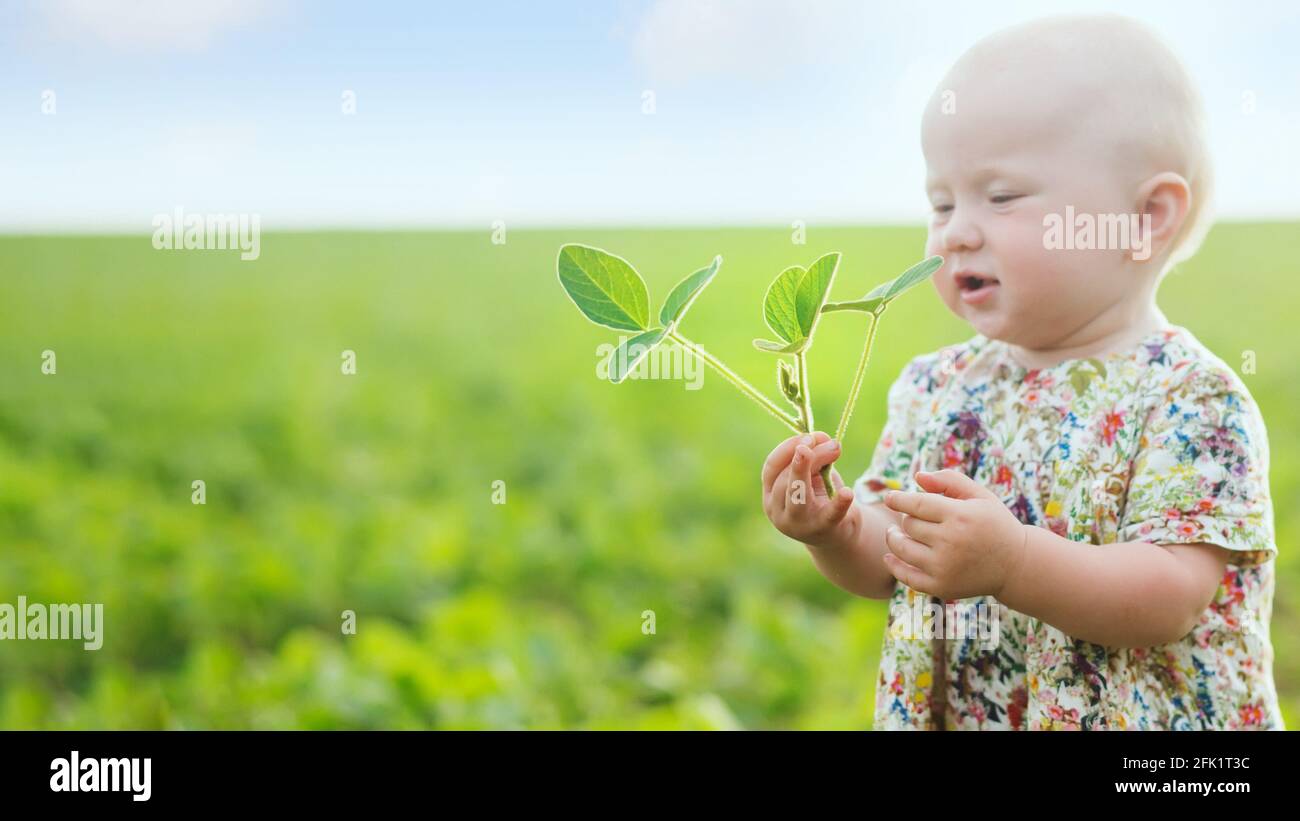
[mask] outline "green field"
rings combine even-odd
[[[886,604],[852,597],[820,577],[800,547],[771,529],[761,510],[758,473],[763,457],[787,432],[711,372],[696,392],[675,381],[598,381],[596,347],[618,337],[583,320],[556,282],[554,256],[563,241],[599,245],[630,259],[648,280],[654,305],[678,279],[722,253],[723,269],[684,322],[683,331],[775,398],[774,361],[749,344],[766,333],[759,307],[768,282],[783,268],[837,249],[845,254],[831,299],[854,298],[923,256],[921,228],[811,228],[806,246],[791,245],[789,229],[510,231],[506,245],[492,245],[489,232],[265,234],[258,261],[241,263],[237,252],[155,252],[148,237],[0,237],[0,602],[103,602],[106,622],[103,649],[88,653],[76,642],[31,641],[0,644],[0,728],[868,728]],[[1259,370],[1243,378],[1262,408],[1271,438],[1273,495],[1280,557],[1273,631],[1277,677],[1288,727],[1300,719],[1300,616],[1296,607],[1300,409],[1293,325],[1300,302],[1300,231],[1295,223],[1218,226],[1200,255],[1163,283],[1161,308],[1232,365],[1253,349]],[[883,420],[885,391],[907,359],[971,335],[928,288],[917,288],[887,311],[839,469],[850,480],[864,469]],[[861,344],[864,322],[835,314],[821,324],[810,362],[819,427],[834,427]],[[341,634],[340,612],[356,611],[357,635]],[[357,375],[341,374],[342,351],[356,351]],[[57,353],[57,375],[41,374],[42,351]],[[206,505],[191,504],[193,480],[206,482]],[[494,481],[505,482],[506,504],[492,504]],[[656,633],[642,634],[644,610],[655,612]]]

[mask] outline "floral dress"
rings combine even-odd
[[[1268,483],[1269,454],[1266,429],[1256,403],[1235,372],[1184,328],[1173,324],[1150,335],[1131,349],[1098,358],[1068,360],[1048,368],[1026,369],[1011,357],[1007,344],[982,336],[911,360],[888,391],[888,417],[868,468],[853,486],[859,504],[881,502],[885,489],[917,490],[913,472],[956,468],[999,496],[1022,523],[1043,527],[1069,540],[1098,545],[1139,541],[1162,544],[1207,542],[1233,551],[1216,593],[1192,631],[1177,641],[1155,647],[1118,649],[1072,638],[1051,625],[1010,609],[990,596],[944,602],[895,583],[876,685],[874,727],[887,729],[1284,729],[1272,674],[1273,654],[1269,632],[1274,590],[1274,523]],[[924,602],[932,618],[964,606],[968,614],[981,612],[997,634],[956,631],[939,642],[907,627]],[[932,698],[943,707],[941,725],[931,713]]]

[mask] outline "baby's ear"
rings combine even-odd
[[[1178,234],[1187,216],[1191,203],[1190,187],[1185,178],[1174,172],[1163,172],[1150,178],[1140,186],[1138,197],[1138,212],[1143,218],[1142,231],[1148,230],[1146,223],[1148,215],[1150,236],[1154,252],[1151,256],[1159,256]]]

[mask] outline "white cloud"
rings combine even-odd
[[[227,30],[239,28],[264,16],[270,9],[270,0],[49,0],[39,5],[50,33],[62,39],[100,42],[117,49],[128,50],[144,49],[193,51],[205,48],[213,37]]]
[[[808,3],[794,0],[656,0],[641,18],[634,36],[634,52],[653,81],[675,82],[703,74],[739,75],[761,82],[796,66],[839,61],[855,36],[859,38],[867,22],[864,5],[834,0]]]

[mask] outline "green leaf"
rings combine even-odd
[[[799,342],[803,336],[797,313],[797,296],[799,284],[808,271],[798,266],[793,266],[783,271],[769,287],[764,300],[764,316],[767,326],[785,342]]]
[[[807,339],[801,339],[793,343],[775,342],[763,339],[755,339],[753,342],[755,348],[761,351],[772,353],[798,353],[806,347]]]
[[[1106,369],[1102,360],[1095,358],[1089,358],[1087,361],[1093,365],[1100,377],[1104,379],[1106,376]]]
[[[609,369],[609,380],[616,384],[621,383],[646,355],[663,340],[667,332],[667,328],[656,328],[644,332],[622,342],[611,355]]]
[[[847,302],[840,302],[836,303],[828,302],[823,307],[821,312],[825,313],[839,311],[853,311],[872,312],[884,302],[880,297]]]
[[[943,256],[932,256],[913,266],[893,280],[882,296],[883,301],[887,303],[918,284],[927,279],[943,265]]]
[[[797,297],[797,308],[799,321],[805,337],[811,337],[821,309],[827,299],[841,256],[840,252],[830,252],[815,261],[800,284]]]
[[[770,329],[787,343],[799,343],[811,337],[819,314],[825,302],[835,275],[841,255],[836,251],[819,257],[807,270],[795,265],[783,271],[770,286],[764,300],[764,318]]]
[[[876,312],[906,291],[928,278],[943,265],[942,256],[932,256],[911,267],[894,279],[876,286],[860,300],[836,303],[829,303],[822,308],[822,312],[851,311]]]
[[[676,285],[669,294],[660,310],[659,319],[663,325],[670,326],[680,321],[694,301],[715,275],[720,267],[722,260],[721,256],[716,256],[710,265],[687,276]]]
[[[578,308],[586,317],[597,324],[617,330],[643,331],[647,329],[649,322],[648,293],[644,280],[626,260],[599,249],[578,244],[566,244],[560,248],[556,265],[560,283]]]

